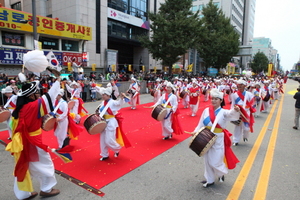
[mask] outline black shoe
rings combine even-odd
[[[225,180],[224,174],[222,177],[219,177],[219,182],[224,182]]]
[[[6,139],[11,140],[12,140],[10,136],[9,138]]]
[[[238,143],[233,143],[233,146],[238,146]]]
[[[201,181],[202,184],[207,183],[207,182],[208,181],[205,180]]]
[[[118,157],[119,156],[119,152],[116,152],[114,155],[114,157]]]
[[[62,148],[68,145],[69,145],[70,141],[70,138],[68,137],[67,136],[63,142]]]
[[[171,136],[166,136],[168,137],[164,137],[163,140],[167,140],[171,138]]]
[[[100,160],[101,161],[107,160],[109,157],[101,157]]]
[[[203,187],[206,188],[211,186],[214,185],[214,182],[210,183],[207,183],[207,182],[203,184]]]
[[[297,130],[298,129],[295,125],[293,128],[293,129]]]
[[[246,142],[249,140],[246,138],[243,139],[245,143]]]

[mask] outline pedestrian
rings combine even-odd
[[[293,97],[295,100],[296,98],[295,107],[295,113],[294,124],[293,129],[296,129],[297,130],[299,126],[299,122],[300,110],[300,85],[297,89],[297,91]]]
[[[43,118],[42,117],[50,112],[56,97],[59,92],[60,84],[60,78],[58,78],[49,91],[41,97],[37,91],[37,83],[35,82],[27,83],[23,85],[18,95],[16,107],[12,114],[12,123],[14,128],[13,131],[12,141],[7,145],[6,150],[11,152],[15,159],[16,164],[14,171],[15,180],[14,183],[14,193],[18,199],[30,199],[35,197],[38,193],[34,192],[31,180],[31,176],[39,180],[40,182],[40,196],[45,197],[55,196],[61,192],[57,189],[52,188],[58,183],[55,177],[54,166],[52,160],[48,152],[50,148],[42,142],[42,135],[41,126]]]
[[[76,58],[73,58],[72,62],[73,76],[75,81],[76,81],[80,78],[78,76],[79,70],[80,66],[81,68],[81,64],[79,65],[75,62],[76,60]]]
[[[193,134],[197,133],[202,127],[206,127],[218,137],[215,142],[211,147],[204,155],[204,176],[206,180],[202,181],[204,187],[206,188],[214,184],[216,176],[220,182],[224,182],[225,178],[224,175],[228,173],[228,169],[234,169],[238,160],[231,149],[231,142],[230,138],[231,134],[226,128],[226,123],[231,120],[235,120],[239,119],[239,108],[240,107],[236,106],[230,110],[223,109],[224,101],[224,94],[217,89],[215,88],[210,91],[211,101],[211,106],[204,109],[200,118],[199,122],[197,126],[193,132]],[[224,157],[226,159],[227,167],[224,161]]]

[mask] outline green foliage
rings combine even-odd
[[[206,67],[214,66],[219,69],[220,68],[228,63],[232,57],[237,55],[239,48],[239,35],[231,24],[229,18],[225,17],[224,13],[215,6],[211,0],[203,9],[201,13],[205,16],[201,20],[203,25],[201,28],[201,35],[197,38],[199,38],[196,48],[199,53],[201,58],[203,58]]]
[[[256,73],[259,73],[263,71],[267,72],[268,71],[268,67],[269,61],[266,55],[262,52],[258,52],[254,55],[253,60],[253,62],[251,64],[252,71]]]
[[[162,3],[158,13],[149,13],[149,18],[151,21],[150,27],[151,29],[150,36],[146,35],[139,38],[140,42],[141,42],[143,47],[147,48],[152,55],[154,59],[161,59],[164,66],[169,66],[169,74],[171,74],[171,69],[173,64],[179,60],[179,56],[185,54],[188,49],[194,46],[196,38],[195,32],[199,32],[201,26],[200,21],[198,17],[198,13],[194,14],[190,9],[192,5],[192,0],[166,0],[163,5]]]

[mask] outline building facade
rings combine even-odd
[[[213,2],[216,6],[222,10],[225,16],[229,18],[232,25],[240,36],[240,46],[251,46],[253,38],[254,31],[255,11],[255,6],[256,0],[214,0]],[[204,6],[209,3],[210,0],[193,0],[193,4],[192,11],[195,12],[199,11],[200,18],[203,17],[201,12]],[[247,68],[248,63],[251,62],[251,56],[245,56],[243,57],[235,57],[236,63],[243,66],[243,68]]]
[[[138,35],[149,33],[149,23],[147,15],[148,11],[157,12],[159,4],[164,1],[156,0],[87,0],[83,1],[77,0],[36,0],[36,12],[38,19],[46,21],[43,17],[55,23],[55,20],[84,27],[90,31],[90,38],[87,39],[77,35],[69,39],[69,42],[65,43],[66,38],[53,32],[48,34],[40,31],[40,22],[38,22],[38,29],[39,41],[42,42],[42,50],[47,51],[53,50],[56,56],[58,55],[58,59],[64,67],[68,64],[57,54],[66,52],[81,55],[86,52],[87,56],[86,62],[83,62],[85,73],[90,72],[92,66],[96,66],[96,72],[105,73],[113,68],[116,70],[126,70],[130,66],[133,71],[138,71],[142,69],[148,70],[155,69],[162,69],[160,62],[153,59],[147,49],[143,48],[138,40]],[[8,9],[13,8],[20,10],[20,12],[27,12],[28,16],[26,15],[24,19],[31,16],[32,10],[32,0],[1,0],[0,3]],[[32,24],[30,22],[26,30],[10,30],[11,32],[24,34],[24,45],[15,47],[1,42],[0,48],[9,48],[14,47],[18,49],[33,50]],[[0,66],[6,73],[17,75],[20,66],[14,67],[13,65],[1,63]],[[0,26],[1,33],[7,31],[7,27]]]

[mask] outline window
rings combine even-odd
[[[203,4],[201,5],[199,5],[199,10],[202,11],[204,6]]]
[[[24,34],[10,32],[6,32],[2,31],[2,44],[5,45],[21,46],[25,46],[24,38]]]
[[[22,11],[20,10],[22,10],[21,6],[21,2],[18,2],[11,5],[12,10],[13,9]]]
[[[59,40],[54,38],[40,37],[39,36],[39,40],[42,44],[42,49],[48,49],[59,50]]]
[[[198,11],[197,7],[199,6],[192,6],[192,12],[194,12]]]
[[[78,41],[66,40],[62,40],[62,50],[65,51],[79,51],[79,43]]]
[[[213,4],[219,8],[220,8],[220,3],[218,2],[214,3]]]

